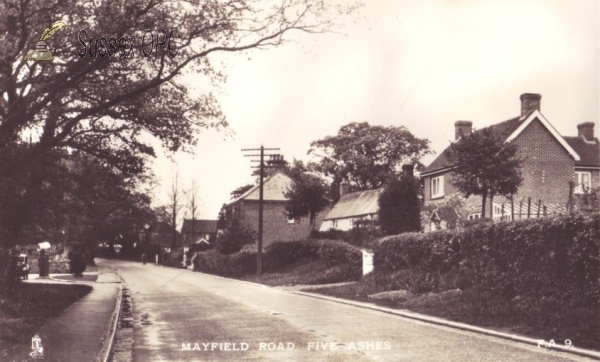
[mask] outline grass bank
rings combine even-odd
[[[14,292],[7,296],[0,296],[0,360],[6,360],[16,348],[29,345],[36,331],[48,320],[58,315],[68,307],[86,295],[93,289],[87,285],[20,283],[15,288]]]

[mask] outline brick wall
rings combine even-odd
[[[288,241],[304,239],[308,237],[310,233],[310,227],[308,218],[305,218],[295,223],[288,223],[287,216],[285,210],[285,204],[282,202],[265,202],[263,206],[263,248],[275,241]],[[244,221],[258,233],[258,223],[259,207],[258,202],[244,201],[241,206]]]
[[[519,147],[519,153],[524,157],[525,161],[521,170],[524,180],[515,198],[516,199],[532,197],[532,202],[541,199],[543,203],[567,204],[568,198],[568,182],[574,178],[574,160],[563,147],[538,120],[534,120],[514,141]]]
[[[451,183],[452,178],[453,176],[452,172],[448,171],[444,173],[436,174],[431,176],[427,176],[423,178],[424,186],[423,193],[424,191],[424,198],[426,202],[439,200],[443,200],[443,197],[439,198],[440,197],[432,198],[431,189],[431,180],[436,177],[443,176],[444,190],[444,197],[447,196],[454,193],[459,193],[458,189],[455,188]]]

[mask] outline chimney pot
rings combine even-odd
[[[586,122],[578,125],[577,124],[578,132],[578,136],[583,138],[588,141],[593,141],[594,139],[594,128],[595,124],[592,122]]]
[[[529,114],[535,110],[541,111],[541,95],[533,93],[525,93],[520,96],[521,106],[521,119],[523,119],[529,115]]]
[[[455,129],[455,140],[457,140],[463,135],[470,134],[472,131],[472,122],[470,121],[457,121],[454,123]]]

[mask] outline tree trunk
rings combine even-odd
[[[493,210],[494,209],[493,202],[494,194],[490,194],[489,199],[490,197],[490,218],[493,222],[493,215],[494,217]]]
[[[483,220],[486,216],[485,209],[486,206],[487,192],[483,192],[482,195],[482,207],[481,217]]]

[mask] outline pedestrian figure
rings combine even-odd
[[[147,255],[148,254],[144,253],[142,255],[142,261],[144,265],[146,264],[147,260]]]

